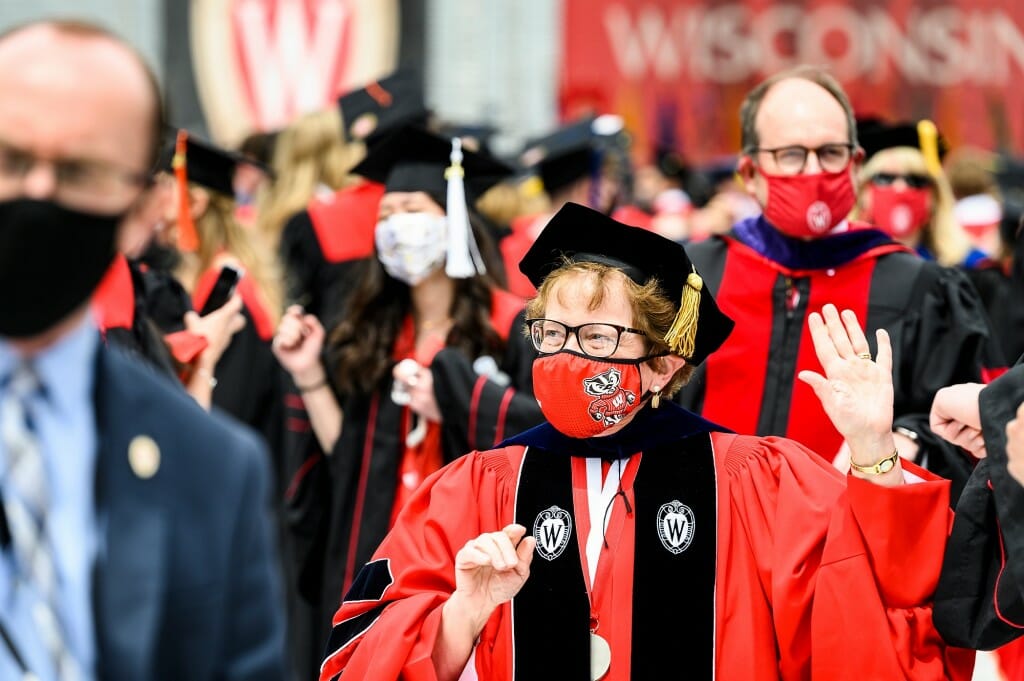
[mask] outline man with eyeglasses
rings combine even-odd
[[[763,215],[737,223],[731,233],[693,245],[687,250],[721,305],[744,332],[732,335],[720,351],[701,367],[680,397],[681,403],[738,432],[790,436],[843,466],[843,438],[828,422],[809,387],[795,380],[800,371],[818,369],[805,319],[827,303],[854,310],[872,339],[879,328],[888,330],[894,346],[895,434],[901,455],[953,480],[954,499],[969,475],[972,463],[960,452],[930,432],[927,413],[936,390],[948,384],[981,381],[985,369],[1003,364],[977,295],[962,274],[927,263],[883,233],[864,224],[851,224],[847,218],[855,202],[855,176],[863,159],[850,102],[837,82],[820,68],[802,67],[769,77],[748,94],[740,110],[743,147],[736,172],[762,208]]]
[[[160,96],[153,76],[135,52],[100,28],[73,22],[46,22],[23,26],[0,36],[0,289],[0,570],[0,677],[48,680],[127,679],[279,679],[283,677],[283,634],[266,496],[265,456],[252,433],[205,413],[172,383],[103,343],[89,313],[89,299],[118,250],[146,241],[163,207],[149,180],[162,124]]]

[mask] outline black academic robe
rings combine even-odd
[[[245,326],[233,336],[217,364],[214,372],[217,383],[212,394],[212,404],[250,426],[263,436],[275,458],[273,464],[276,480],[280,479],[283,471],[281,458],[284,416],[284,374],[272,352],[271,345],[275,330],[273,320],[255,283],[251,278],[242,277],[235,291],[243,300],[242,313],[246,321]],[[194,309],[202,309],[213,288],[221,267],[212,267],[202,274],[197,281],[191,304]],[[279,483],[274,488],[279,492],[283,491]]]
[[[733,233],[686,247],[689,254],[723,311],[737,322],[737,331],[698,370],[678,398],[683,405],[738,432],[791,437],[831,460],[843,442],[809,387],[795,378],[804,368],[822,372],[809,335],[806,315],[828,303],[855,311],[865,328],[873,356],[876,352],[875,330],[887,329],[893,346],[896,425],[917,432],[921,449],[919,460],[930,470],[953,481],[953,496],[957,497],[974,464],[968,457],[930,432],[927,417],[934,394],[940,387],[961,382],[982,381],[986,370],[998,371],[1006,365],[993,337],[977,293],[961,272],[922,260],[878,231],[857,226],[847,233],[810,242],[799,242],[782,236],[762,220],[740,223]]]
[[[1012,361],[1024,355],[1024,239],[1017,247],[1018,252],[1008,272],[994,262],[982,267],[965,270],[967,275],[978,290],[990,319],[993,330],[1006,358]]]
[[[147,277],[146,268],[119,255],[115,259],[102,282],[93,296],[92,305],[94,316],[106,342],[116,346],[141,359],[158,369],[160,373],[177,381],[173,358],[164,340],[162,331],[152,316],[150,302],[147,298]]]
[[[978,399],[988,457],[977,466],[960,499],[936,594],[935,615],[936,627],[948,642],[954,645],[980,649],[992,649],[1024,635],[1024,489],[1007,471],[1005,424],[1014,418],[1018,407],[1024,400],[1024,365],[1019,365],[984,389]]]
[[[405,433],[400,432],[404,409],[390,400],[392,382],[390,371],[371,395],[339,395],[339,401],[345,417],[341,435],[329,457],[320,453],[298,392],[287,395],[285,465],[290,475],[284,498],[291,573],[297,582],[291,586],[312,606],[312,624],[300,621],[295,625],[309,631],[303,649],[293,651],[302,674],[316,674],[330,630],[331,618],[360,567],[369,559],[390,527]],[[454,348],[441,349],[431,364],[437,402],[445,419],[440,428],[445,464],[475,449],[492,447],[501,440],[539,423],[543,419],[532,390],[532,363],[535,353],[528,339],[520,331],[524,323],[521,302],[517,302],[518,313],[508,314],[509,300],[519,300],[504,292],[494,292],[496,302],[491,322],[508,343],[503,357],[494,358],[502,375],[492,378],[478,374],[472,361]]]

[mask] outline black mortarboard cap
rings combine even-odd
[[[447,182],[444,171],[449,167],[452,148],[452,140],[414,125],[407,125],[372,146],[365,158],[351,172],[385,185],[386,192],[403,192],[424,191],[442,206],[446,207]],[[490,156],[464,149],[462,162],[467,198],[477,199],[493,185],[512,174],[513,169],[506,164]]]
[[[549,195],[584,177],[597,174],[600,170],[599,165],[601,161],[597,144],[599,137],[593,130],[595,118],[588,117],[563,127],[551,134],[529,142],[520,155],[520,161],[524,166],[533,167],[541,179],[545,190]]]
[[[234,197],[233,178],[238,165],[244,163],[266,169],[263,165],[238,153],[223,149],[189,135],[186,142],[185,165],[188,181],[228,196]],[[174,136],[163,148],[158,167],[161,170],[173,173],[172,163],[175,152],[175,141]]]
[[[342,95],[338,100],[343,122],[346,139],[373,142],[406,124],[425,121],[429,113],[425,105],[421,75],[411,70],[399,70],[382,79]]]
[[[440,133],[449,137],[460,137],[463,141],[465,149],[476,151],[493,156],[493,152],[490,145],[491,140],[498,131],[496,127],[485,124],[465,124],[447,123],[440,126]]]
[[[661,292],[678,306],[676,323],[665,341],[676,352],[696,366],[723,343],[734,326],[734,322],[721,311],[697,272],[682,245],[643,228],[628,226],[614,220],[602,213],[574,203],[567,203],[551,219],[519,264],[520,270],[538,289],[549,274],[562,266],[565,257],[575,261],[594,261],[617,267],[640,285],[656,278]]]
[[[920,130],[920,123],[907,122],[893,123],[888,123],[877,118],[866,118],[857,121],[857,131],[858,141],[865,151],[865,157],[869,158],[881,150],[896,147],[912,147],[926,152],[927,142],[922,138]],[[944,157],[949,148],[945,139],[939,134],[937,138],[937,152],[940,160]]]

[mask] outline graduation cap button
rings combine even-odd
[[[160,450],[158,445],[150,436],[140,435],[132,439],[129,445],[128,452],[129,463],[135,475],[141,479],[148,479],[153,477],[158,471],[160,464]]]

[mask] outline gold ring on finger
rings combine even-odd
[[[872,360],[872,357],[870,353],[858,353],[858,358],[864,359],[870,361]]]

